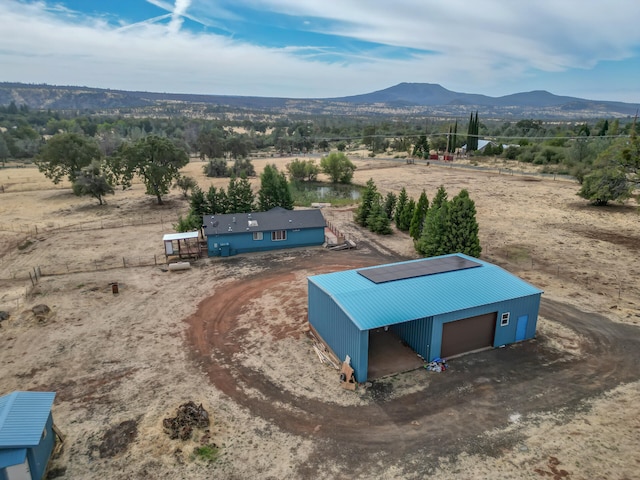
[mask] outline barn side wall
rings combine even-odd
[[[425,359],[429,359],[429,354],[433,324],[433,317],[428,317],[393,325],[389,328],[395,333],[417,353]]]
[[[368,368],[368,350],[369,338],[367,330],[363,331],[359,330],[332,297],[308,279],[308,316],[309,322],[338,357],[340,361],[344,361],[347,354],[351,357],[351,365],[355,372],[356,379],[359,383],[366,381]]]

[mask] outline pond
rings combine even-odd
[[[342,184],[333,184],[311,183],[302,182],[304,183],[297,183],[296,186],[297,190],[310,194],[320,200],[339,199],[345,199],[356,200],[360,199],[360,188],[352,185]]]

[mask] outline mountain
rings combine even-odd
[[[104,113],[133,110],[141,114],[163,110],[167,115],[188,111],[192,114],[197,111],[216,109],[225,111],[241,109],[283,114],[342,115],[388,116],[392,115],[437,116],[457,117],[479,109],[485,117],[506,118],[558,118],[567,119],[621,117],[635,115],[640,105],[617,102],[590,100],[566,96],[558,96],[544,90],[518,93],[497,97],[451,91],[437,84],[421,83],[402,83],[379,91],[347,97],[307,99],[144,92],[114,90],[85,87],[40,85],[16,83],[0,83],[0,105],[8,105],[11,101],[18,105],[26,105],[32,109],[43,109],[89,111]]]
[[[400,83],[400,84],[381,90],[370,93],[352,96],[331,99],[329,100],[358,104],[375,104],[380,103],[427,106],[464,105],[478,107],[528,107],[537,108],[564,107],[568,109],[582,109],[607,107],[616,110],[620,113],[631,115],[638,109],[638,105],[619,102],[588,100],[566,96],[558,96],[543,90],[519,93],[498,97],[492,97],[484,95],[455,92],[447,89],[438,84],[420,83]]]

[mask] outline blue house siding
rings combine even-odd
[[[262,232],[262,240],[254,240],[254,236],[253,232],[245,232],[226,234],[211,235],[207,237],[208,253],[209,256],[228,256],[224,254],[224,246],[228,244],[228,255],[234,255],[243,253],[265,251],[279,249],[321,245],[325,241],[324,231],[324,227],[286,230],[286,239],[282,240],[272,240],[272,236],[271,231]]]

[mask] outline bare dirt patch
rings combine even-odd
[[[634,478],[640,458],[636,449],[640,399],[638,352],[640,289],[636,262],[639,219],[635,202],[600,210],[576,200],[574,182],[452,168],[357,158],[356,182],[373,178],[382,193],[404,187],[415,199],[424,188],[431,198],[441,183],[452,196],[465,187],[476,202],[484,259],[494,262],[545,290],[537,340],[454,360],[446,373],[436,374],[422,369],[374,382],[352,393],[337,387],[337,372],[319,363],[306,332],[306,275],[415,257],[409,237],[396,231],[392,237],[374,236],[353,224],[353,208],[328,209],[325,214],[339,229],[360,243],[358,251],[328,252],[319,248],[201,261],[188,271],[170,273],[157,266],[121,266],[123,258],[150,258],[162,252],[161,236],[188,206],[179,194],[170,194],[164,207],[156,206],[139,185],[108,198],[106,209],[54,187],[33,169],[0,170],[0,183],[12,185],[0,198],[0,309],[8,314],[0,329],[0,383],[3,393],[16,389],[57,390],[54,418],[69,440],[53,468],[64,478],[255,478],[356,478],[536,478],[568,472],[570,478]],[[218,448],[214,463],[200,461],[194,454],[202,439],[170,440],[161,422],[189,399],[204,406],[215,421],[204,444]],[[98,449],[109,430],[134,419],[137,433],[116,455],[101,457]],[[35,267],[68,263],[80,268],[42,276],[34,288],[28,275]],[[207,179],[201,172],[202,162],[194,162],[185,169],[206,189],[211,184],[226,186],[228,179]],[[46,322],[38,322],[31,309],[45,303],[51,310]],[[258,173],[267,162],[283,167],[290,159],[254,160]],[[110,284],[118,281],[121,291],[114,296]]]

